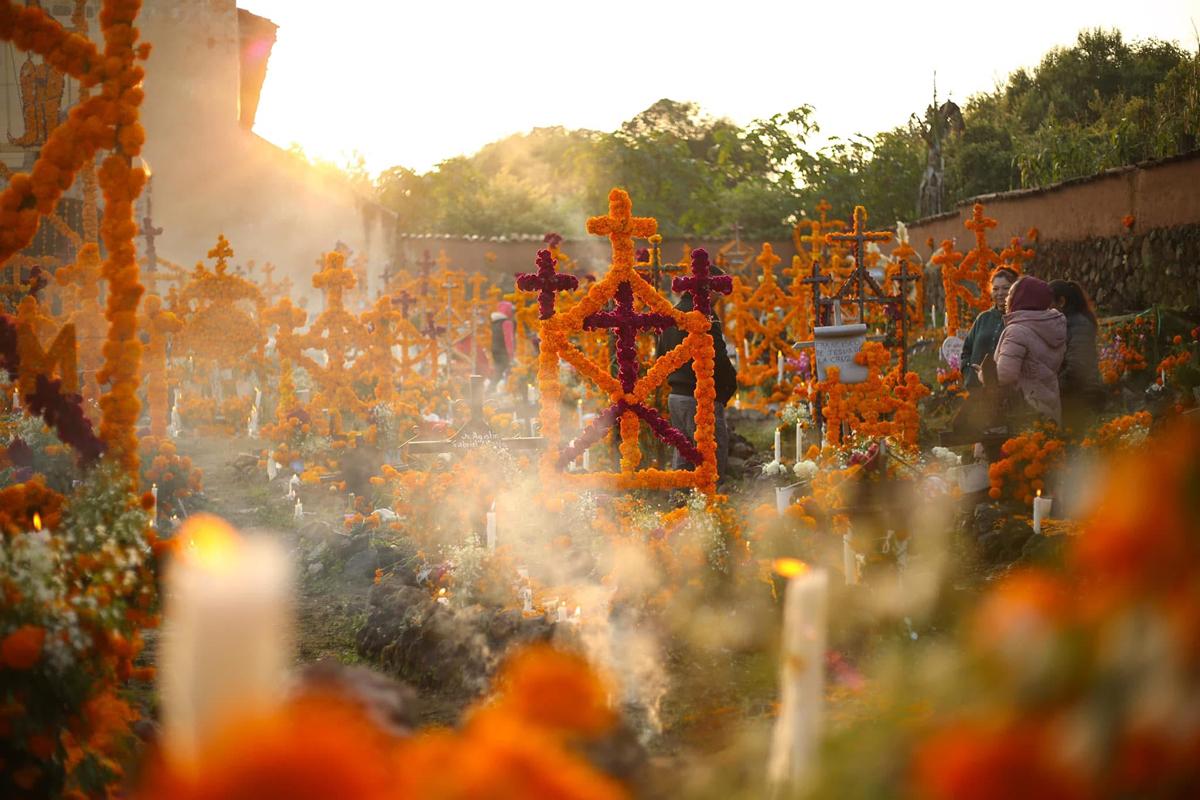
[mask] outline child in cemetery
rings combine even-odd
[[[1001,266],[993,270],[990,277],[993,306],[980,314],[976,319],[963,343],[961,368],[965,388],[978,388],[981,384],[979,371],[985,356],[993,354],[1004,325],[1005,304],[1011,286],[1020,276],[1010,268]]]
[[[718,481],[728,477],[729,432],[725,416],[726,405],[737,391],[737,372],[728,354],[722,331],[722,324],[714,308],[710,332],[713,339],[715,363],[714,376],[716,395],[714,407]],[[690,359],[668,376],[670,391],[668,402],[671,424],[695,442],[696,378]],[[665,354],[681,343],[687,333],[676,326],[664,331],[657,342],[657,353]],[[677,309],[685,312],[693,310],[693,297],[685,293],[676,304]],[[674,452],[672,469],[684,469],[690,467],[679,452]],[[724,274],[720,269],[712,268],[712,275]]]
[[[1058,377],[1066,354],[1067,342],[1067,321],[1062,312],[1053,307],[1054,295],[1049,285],[1036,277],[1023,276],[1013,284],[1007,295],[1007,311],[995,352],[995,366],[998,385],[1011,399],[1010,418],[1018,428],[1022,419],[1030,416],[1046,418],[1061,423],[1061,402]]]
[[[1075,281],[1053,280],[1049,284],[1054,296],[1054,306],[1065,315],[1067,324],[1067,339],[1066,352],[1059,378],[1063,422],[1065,427],[1076,432],[1083,432],[1103,405],[1104,391],[1099,369],[1097,338],[1098,324],[1086,291]]]

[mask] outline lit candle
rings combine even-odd
[[[288,666],[292,660],[290,599],[292,585],[291,566],[280,544],[268,538],[244,539],[222,520],[208,515],[192,516],[179,533],[182,545],[168,566],[165,578],[163,633],[158,656],[159,690],[162,710],[164,743],[171,755],[186,759],[194,757],[198,743],[232,716],[262,713],[280,701],[288,685]]]
[[[1039,489],[1036,496],[1033,501],[1033,529],[1035,533],[1040,534],[1042,530],[1042,525],[1043,519],[1049,517],[1053,501],[1053,498],[1043,498],[1041,490]]]
[[[583,401],[581,397],[577,401],[577,416],[578,424],[581,430],[583,427]]]
[[[156,483],[152,483],[152,487],[151,492],[153,500],[153,506],[151,510],[151,518],[150,523],[152,527],[156,527],[156,524],[158,512],[158,489]]]
[[[488,551],[495,551],[497,539],[497,520],[494,502],[492,508],[486,514],[486,543]]]
[[[774,447],[774,461],[779,462],[781,459],[781,432],[779,428],[775,428]]]
[[[537,395],[536,390],[533,384],[527,384],[527,401],[530,405],[534,405],[537,401]]]
[[[820,735],[823,710],[828,580],[825,570],[811,570],[804,564],[794,559],[777,559],[776,571],[788,579],[785,592],[780,675],[781,688],[779,714],[776,720],[771,743],[768,770],[770,782],[777,787],[784,784],[798,785],[812,764]]]
[[[854,585],[858,584],[857,555],[852,543],[851,535],[849,532],[843,535],[843,561],[845,576],[845,581],[847,585]]]
[[[783,383],[784,377],[784,358],[781,351],[777,351],[777,383]]]
[[[12,410],[14,413],[20,411],[20,406],[19,393],[18,388],[14,386],[12,394]]]
[[[750,359],[750,343],[748,339],[743,339],[743,346],[744,356],[747,361]]]
[[[797,422],[795,428],[795,445],[796,455],[795,457],[797,462],[803,460],[803,430],[801,422]]]

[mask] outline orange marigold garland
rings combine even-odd
[[[1053,429],[1035,429],[1021,434],[1006,441],[1002,446],[1003,457],[989,466],[989,496],[993,499],[1000,499],[1005,495],[1021,503],[1030,503],[1037,492],[1046,490],[1046,476],[1061,464],[1065,456],[1065,443],[1055,436]]]
[[[549,450],[542,458],[543,479],[576,486],[629,489],[700,488],[710,493],[716,482],[714,353],[708,316],[698,311],[680,312],[635,272],[634,237],[645,238],[657,232],[654,219],[632,217],[632,203],[624,190],[614,189],[609,196],[609,215],[588,219],[588,232],[610,237],[613,264],[603,279],[594,283],[574,307],[541,322],[542,346],[537,374],[542,397],[541,425],[550,442],[559,442],[562,389],[557,373],[560,359],[569,362],[583,377],[605,390],[611,405],[575,442],[560,453]],[[662,357],[677,366],[691,359],[697,378],[696,442],[695,446],[645,404],[648,397],[670,372],[661,367],[638,379],[635,347],[631,354],[625,334],[647,326],[661,328],[676,324],[688,332],[682,344]],[[558,471],[612,425],[619,425],[622,436],[621,472],[566,475]],[[644,420],[659,437],[699,463],[694,471],[648,469],[635,472],[641,453],[635,453],[638,429]],[[621,366],[619,380],[569,342],[568,336],[585,330],[609,327],[618,329],[618,359]],[[632,310],[635,299],[646,305],[651,313],[637,314]],[[615,311],[602,310],[613,299],[618,304]],[[695,287],[707,293],[710,284]],[[693,279],[702,280],[694,267]]]

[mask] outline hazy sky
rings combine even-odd
[[[938,0],[934,2],[848,2],[655,0],[462,2],[458,0],[341,0],[336,4],[304,0],[239,0],[239,5],[280,25],[257,118],[256,132],[284,147],[296,141],[310,154],[342,162],[351,151],[362,152],[372,173],[397,164],[425,171],[444,158],[472,153],[491,141],[543,125],[611,130],[661,97],[696,101],[709,113],[742,123],[809,103],[824,136],[872,133],[898,125],[929,102],[935,69],[939,95],[962,102],[972,93],[991,88],[1018,67],[1035,65],[1048,48],[1072,43],[1081,28],[1118,27],[1128,40],[1151,37],[1174,40],[1194,51],[1200,18],[1200,0],[1008,0],[998,3]]]

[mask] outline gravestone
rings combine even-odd
[[[867,337],[867,325],[862,323],[844,325],[824,326],[814,328],[814,342],[819,380],[826,380],[826,371],[829,366],[836,366],[839,370],[839,381],[846,384],[861,383],[868,378],[868,368],[855,362],[855,356],[860,352]]]
[[[964,340],[958,336],[952,335],[946,337],[941,346],[940,353],[942,361],[953,367],[960,367],[962,363]]]

